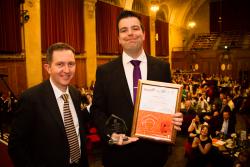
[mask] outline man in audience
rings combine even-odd
[[[219,114],[218,107],[219,106],[215,103],[213,104],[212,105],[212,109],[211,113],[212,115],[209,121],[210,128],[211,132],[211,134],[214,138],[216,135],[216,129],[217,131],[220,127],[220,122],[221,118]]]
[[[233,134],[235,131],[235,123],[230,116],[231,112],[230,110],[226,110],[224,111],[223,112],[223,116],[222,120],[221,120],[219,125],[220,125],[218,130],[217,130],[216,134],[220,134],[221,133],[227,136],[230,136],[232,132]]]
[[[185,103],[185,108],[180,111],[183,113],[183,123],[181,129],[182,129],[181,132],[183,134],[187,134],[188,130],[188,128],[193,118],[195,117],[196,113],[192,106],[192,104],[190,100],[186,100]]]
[[[170,66],[165,62],[145,54],[143,47],[143,42],[145,38],[145,32],[139,16],[131,11],[122,11],[117,20],[118,38],[119,42],[123,48],[123,52],[121,56],[107,64],[98,67],[96,74],[96,81],[94,89],[94,93],[93,102],[91,108],[91,112],[93,115],[94,121],[105,144],[103,152],[103,163],[104,167],[134,167],[138,166],[149,167],[163,167],[166,162],[168,155],[168,144],[140,139],[133,137],[128,137],[131,133],[135,98],[134,98],[136,86],[133,86],[133,81],[138,81],[133,78],[133,71],[134,67],[141,70],[141,78],[144,79],[165,82],[170,82],[171,80]],[[123,119],[129,130],[124,134],[111,133],[109,136],[106,132],[105,123],[111,114],[113,114]],[[180,126],[182,123],[182,113],[173,114],[172,121],[175,129],[180,130]],[[112,145],[108,145],[108,140],[114,141]]]
[[[80,92],[75,88],[69,85],[72,78],[74,77],[76,65],[75,58],[75,52],[73,48],[67,44],[63,43],[57,43],[49,46],[47,53],[47,62],[44,66],[50,76],[49,80],[47,80],[27,90],[20,96],[19,105],[10,135],[9,142],[9,154],[15,166],[26,167],[77,167],[83,166],[87,167],[88,165],[85,143],[85,132],[84,128],[85,122],[85,118],[80,108],[81,99]]]
[[[231,111],[230,107],[226,104],[229,104],[227,103],[227,99],[225,98],[223,99],[222,100],[222,104],[220,110],[220,114],[222,115],[224,111]]]

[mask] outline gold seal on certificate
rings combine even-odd
[[[152,81],[146,80],[139,80],[137,92],[137,97],[135,105],[133,124],[131,136],[135,136],[141,138],[156,140],[156,141],[175,143],[176,131],[173,126],[172,121],[172,114],[180,111],[182,85],[169,83]]]

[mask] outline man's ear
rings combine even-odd
[[[46,71],[50,74],[50,65],[46,63],[43,65],[43,66]]]

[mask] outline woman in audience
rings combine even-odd
[[[202,125],[200,133],[200,135],[194,138],[192,145],[192,153],[191,166],[194,167],[207,167],[211,165],[211,161],[210,163],[211,158],[210,153],[212,146],[212,141],[210,137],[209,130],[209,129],[208,125]]]
[[[188,128],[188,138],[187,142],[184,143],[185,155],[185,156],[189,158],[191,156],[192,146],[193,139],[200,134],[201,125],[202,125],[200,120],[200,115],[198,114],[196,114]]]
[[[200,134],[201,126],[202,125],[200,115],[198,114],[197,113],[194,119],[193,119],[189,127],[188,128],[189,138],[193,139],[190,141],[193,142],[194,137],[195,137]]]

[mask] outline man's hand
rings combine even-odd
[[[110,142],[113,144],[120,145],[120,146],[129,144],[130,143],[135,142],[140,138],[134,137],[129,137],[124,134],[121,134],[113,133],[111,137]]]
[[[183,117],[182,113],[175,113],[174,115],[173,113],[172,122],[174,126],[174,130],[175,129],[179,131],[181,130],[181,127],[179,126],[181,126],[183,121]]]

